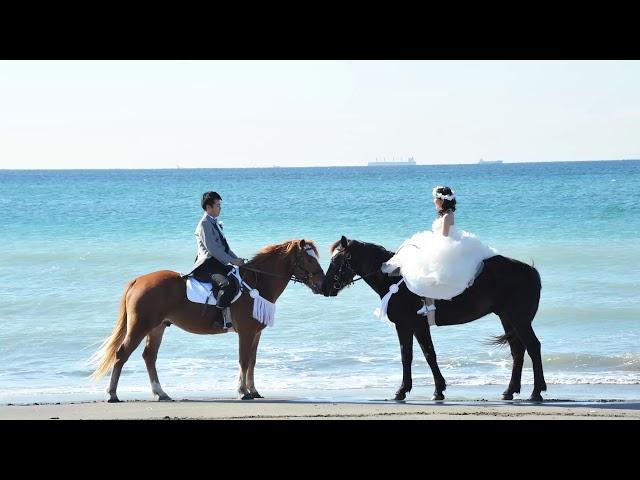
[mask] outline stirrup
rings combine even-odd
[[[233,326],[231,316],[231,311],[230,307],[226,307],[222,310],[223,328],[226,329],[230,328]]]

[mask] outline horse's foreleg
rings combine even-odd
[[[142,355],[146,365],[150,380],[152,392],[156,400],[163,401],[170,401],[171,399],[163,390],[160,384],[156,368],[157,355],[162,341],[163,334],[166,328],[166,324],[163,321],[159,326],[152,330],[147,336],[147,340],[145,348]]]
[[[254,333],[239,333],[239,367],[240,367],[237,391],[240,399],[245,400],[253,399],[253,397],[247,386],[247,377],[249,369],[253,341],[254,337]]]
[[[427,322],[420,320],[421,322],[414,334],[419,344],[432,373],[434,379],[435,389],[431,400],[444,400],[444,390],[446,390],[446,382],[439,368],[435,351]]]
[[[413,332],[411,328],[404,325],[400,325],[396,324],[396,329],[400,345],[403,370],[403,376],[402,383],[399,389],[396,391],[394,400],[404,400],[406,397],[406,393],[410,392],[412,388],[412,381],[411,370],[413,350]]]
[[[109,386],[107,390],[109,397],[108,402],[119,402],[116,392],[119,379],[122,369],[127,360],[140,343],[147,332],[142,331],[136,317],[128,317],[128,328],[130,328],[122,344],[116,352],[116,361],[113,367]]]
[[[260,338],[261,332],[262,331],[258,331],[255,336],[253,341],[250,361],[248,370],[247,375],[247,386],[249,391],[253,398],[265,398],[259,394],[255,386],[254,379],[254,373],[257,355],[257,350]]]

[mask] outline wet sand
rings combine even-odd
[[[614,401],[608,400],[581,402],[563,401],[547,401],[541,404],[523,401],[506,402],[470,401],[447,401],[443,402],[421,401],[400,402],[380,401],[351,401],[345,402],[311,401],[287,398],[246,401],[227,399],[195,400],[183,400],[167,402],[143,401],[126,401],[119,403],[108,403],[100,401],[41,404],[0,405],[0,420],[123,420],[146,419],[154,420],[171,419],[220,420],[278,419],[283,420],[358,419],[423,420],[464,419],[485,420],[590,419],[625,419],[640,420],[640,401]]]

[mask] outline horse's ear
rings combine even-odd
[[[306,241],[303,239],[301,239],[299,243],[300,248],[304,249],[305,245],[306,245]]]
[[[347,248],[348,244],[348,240],[344,235],[341,237],[340,244],[343,248]]]

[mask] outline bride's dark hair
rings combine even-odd
[[[441,216],[445,215],[449,211],[455,212],[456,208],[456,203],[457,203],[455,198],[451,199],[453,200],[442,199],[442,208],[438,211],[438,215]],[[434,190],[434,198],[437,194],[448,195],[452,195],[454,194],[451,188],[445,186],[443,187],[437,187]]]

